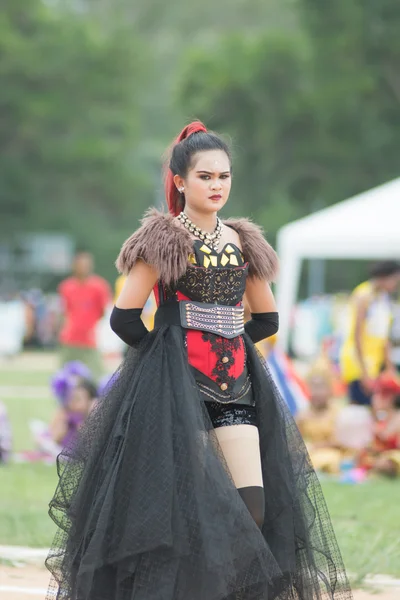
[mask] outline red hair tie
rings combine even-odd
[[[174,175],[170,169],[168,168],[165,178],[165,193],[169,212],[175,216],[179,215],[181,211],[180,202],[180,194],[174,182]],[[202,132],[207,132],[207,129],[203,123],[199,121],[194,121],[185,127],[174,141],[172,145],[172,148],[195,133]]]

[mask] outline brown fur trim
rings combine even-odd
[[[176,222],[170,213],[164,213],[152,208],[147,211],[142,219],[140,228],[131,235],[124,243],[116,262],[117,269],[122,273],[127,274],[139,258],[159,271],[160,279],[167,285],[177,280],[185,273],[188,263],[188,256],[193,250],[193,242],[188,231],[182,228],[180,224]]]
[[[270,282],[275,281],[279,268],[279,263],[277,255],[275,251],[269,243],[265,240],[262,228],[246,218],[239,218],[237,219],[231,218],[224,221],[224,224],[234,229],[239,235],[245,260],[249,263],[249,276],[264,279]]]
[[[188,264],[188,256],[193,250],[193,240],[188,231],[181,226],[170,213],[161,212],[154,208],[150,208],[145,214],[141,222],[141,226],[124,242],[116,262],[116,266],[120,273],[127,274],[139,258],[153,267],[158,271],[160,279],[167,285],[177,281],[186,271]],[[265,239],[261,228],[247,219],[229,219],[223,222],[234,229],[239,235],[245,260],[249,262],[249,275],[258,278],[274,282],[278,269],[278,259],[275,252]]]

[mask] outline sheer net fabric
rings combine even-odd
[[[349,600],[351,594],[321,489],[298,431],[250,340],[245,336],[249,369],[252,379],[259,424],[262,466],[265,494],[264,522],[261,530],[254,521],[235,487],[225,464],[212,426],[186,359],[183,332],[179,326],[164,326],[146,336],[137,351],[131,350],[115,376],[114,383],[86,423],[75,448],[65,448],[58,460],[59,483],[49,511],[59,528],[46,563],[53,576],[46,599],[80,600]]]

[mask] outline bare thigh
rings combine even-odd
[[[248,487],[263,487],[260,451],[259,444],[259,433],[257,427],[245,424],[247,425],[235,425],[219,427],[214,430],[221,449],[235,485],[238,489]]]

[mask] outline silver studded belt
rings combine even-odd
[[[242,306],[229,306],[189,301],[179,301],[180,318],[182,327],[189,329],[199,330],[212,333],[230,339],[238,336],[244,333],[244,310]]]

